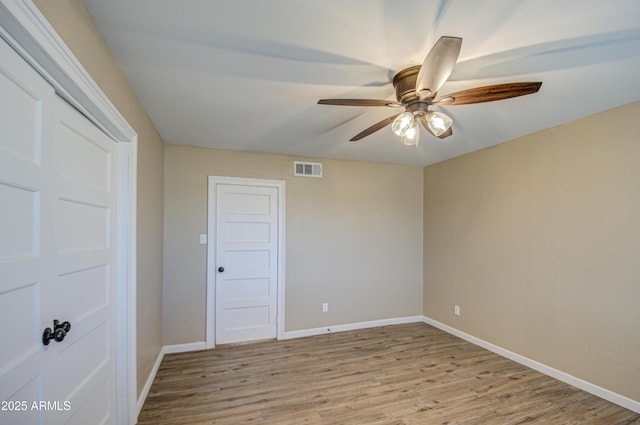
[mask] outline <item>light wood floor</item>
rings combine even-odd
[[[563,424],[640,425],[640,415],[548,377],[425,324],[409,324],[324,335],[286,341],[266,341],[244,345],[220,346],[214,350],[169,355],[165,357],[140,415],[139,424],[275,424],[279,425],[322,424],[387,425],[470,424]]]

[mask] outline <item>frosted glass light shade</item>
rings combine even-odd
[[[392,123],[391,128],[394,133],[399,136],[403,137],[409,129],[416,126],[416,120],[411,112],[404,112],[397,117]]]
[[[407,130],[401,140],[404,146],[418,146],[419,142],[420,133],[420,129],[417,120],[414,120],[414,125]]]
[[[446,115],[440,112],[432,111],[427,115],[427,124],[429,128],[435,136],[440,136],[448,130],[452,124],[452,119]]]

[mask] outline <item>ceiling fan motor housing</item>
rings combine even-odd
[[[412,66],[399,71],[394,77],[392,82],[395,89],[397,101],[401,103],[408,103],[414,100],[418,99],[416,92],[416,83],[418,74],[420,70],[421,66]]]

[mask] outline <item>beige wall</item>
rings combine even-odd
[[[425,168],[424,181],[424,314],[480,338],[636,400],[640,400],[640,221],[640,103],[635,103]],[[461,317],[453,315],[454,304],[461,305]]]
[[[162,346],[162,252],[163,230],[163,166],[164,144],[110,52],[102,37],[96,28],[82,0],[36,0],[35,3],[92,77],[138,134],[137,243],[137,324],[138,390],[142,390]]]
[[[293,177],[293,156],[247,153],[167,145],[165,152],[164,344],[177,344],[205,340],[206,247],[199,244],[198,235],[207,231],[207,177],[211,175],[285,180],[286,184],[286,331],[300,330],[332,325],[418,315],[422,312],[422,169],[417,167],[331,160],[313,160],[323,162],[324,178]],[[320,307],[323,302],[329,302],[329,312],[323,314]]]

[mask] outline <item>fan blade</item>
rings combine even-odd
[[[366,99],[319,99],[318,104],[334,105],[345,106],[381,106],[398,107],[402,105],[395,101],[386,100]]]
[[[452,135],[453,134],[452,129],[452,127],[448,127],[450,128],[445,132],[439,136],[435,136],[431,130],[428,125],[426,116],[424,115],[420,117],[421,122],[423,126],[428,132],[434,136],[439,138],[440,139],[444,139]]]
[[[385,119],[373,125],[359,133],[355,136],[350,139],[350,141],[357,141],[391,124],[394,120],[400,114],[396,114]]]
[[[433,104],[459,105],[481,103],[507,99],[520,96],[531,94],[538,92],[543,82],[523,82],[521,83],[510,83],[486,86],[461,91],[447,95],[433,102]],[[449,98],[453,98],[452,102]]]
[[[446,81],[452,72],[457,61],[460,51],[462,42],[462,38],[456,37],[442,36],[436,43],[426,57],[418,74],[416,85],[416,93],[420,98],[433,97]]]

